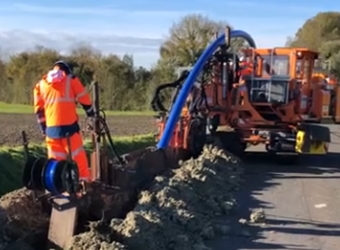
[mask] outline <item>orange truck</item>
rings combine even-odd
[[[242,51],[243,57],[221,48],[206,62],[201,73],[197,78],[197,89],[191,89],[197,93],[192,95],[190,109],[184,109],[175,129],[170,143],[175,148],[182,148],[197,153],[206,140],[216,137],[229,151],[237,155],[242,155],[248,145],[264,144],[269,153],[278,154],[293,153],[294,157],[300,154],[327,154],[327,146],[330,141],[330,132],[328,127],[316,124],[331,116],[336,119],[338,110],[335,106],[335,114],[330,113],[332,102],[332,91],[327,88],[324,80],[314,75],[314,66],[318,58],[318,53],[302,48],[279,48],[265,49],[249,48]],[[154,110],[160,113],[158,121],[159,130],[156,138],[161,138],[167,119],[167,114],[159,104]],[[155,92],[154,104],[158,103],[160,88],[165,88],[169,85],[180,87],[184,80],[179,79],[172,83],[160,85]],[[335,100],[336,106],[339,99],[336,90]],[[190,70],[190,68],[181,68],[180,70]]]
[[[256,64],[256,69],[253,75],[253,81],[260,78],[272,76],[285,77],[289,78],[289,87],[290,95],[294,94],[294,89],[300,93],[299,104],[295,109],[298,109],[301,117],[304,121],[312,122],[333,123],[340,123],[340,89],[337,80],[320,67],[319,53],[305,48],[283,48],[247,49],[243,51],[246,59],[250,62],[250,67]],[[272,95],[273,101],[276,95]],[[275,88],[272,83],[271,89]],[[279,94],[276,98],[280,98]]]

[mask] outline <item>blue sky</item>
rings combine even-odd
[[[187,14],[194,13],[207,14],[210,18],[220,21],[227,21],[236,29],[241,29],[251,34],[259,47],[276,46],[283,46],[288,36],[294,35],[297,29],[309,18],[321,11],[340,10],[340,4],[333,0],[313,1],[302,0],[298,1],[288,0],[283,1],[263,0],[259,1],[253,0],[192,0],[188,1],[178,0],[165,1],[157,0],[90,0],[86,1],[74,0],[43,1],[39,0],[23,0],[19,2],[7,0],[1,0],[0,5],[0,46],[2,54],[17,52],[39,45],[55,48],[64,54],[78,44],[84,42],[89,44],[105,53],[115,53],[119,55],[126,53],[134,54],[136,64],[148,67],[155,63],[158,58],[159,47],[162,41],[166,37],[169,27],[181,17]]]

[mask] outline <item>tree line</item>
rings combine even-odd
[[[332,74],[334,74],[340,80],[340,12],[321,12],[307,20],[297,31],[293,37],[288,37],[286,45],[292,47],[305,47],[320,53],[321,58],[324,62],[323,66]]]
[[[160,47],[160,58],[152,69],[135,66],[132,54],[121,57],[113,54],[104,55],[90,46],[82,46],[75,49],[67,56],[61,55],[55,49],[38,46],[32,51],[19,53],[11,56],[8,60],[0,60],[0,101],[18,104],[33,104],[32,90],[35,83],[40,80],[41,76],[49,70],[55,61],[62,59],[70,63],[74,72],[88,88],[93,80],[100,82],[101,100],[102,107],[109,110],[146,110],[150,108],[150,102],[155,88],[158,84],[171,81],[176,78],[176,67],[192,66],[204,49],[218,31],[224,29],[226,23],[217,21],[201,15],[192,14],[184,17],[170,28],[168,37]],[[340,12],[324,12],[306,21],[293,37],[288,38],[286,46],[299,47],[306,47],[320,52],[323,59],[328,60],[332,72],[340,78]],[[243,42],[237,40],[232,43],[235,49],[243,46]]]

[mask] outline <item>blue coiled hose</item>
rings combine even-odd
[[[165,149],[168,145],[170,141],[176,124],[179,118],[179,116],[192,87],[203,67],[207,61],[219,47],[225,43],[225,34],[221,34],[212,44],[210,44],[202,54],[190,72],[189,76],[185,81],[182,88],[177,97],[170,112],[164,131],[161,138],[157,145],[157,149]],[[256,48],[256,45],[252,37],[247,33],[243,31],[239,30],[233,30],[230,34],[230,38],[242,38],[248,42],[251,47]]]
[[[57,189],[55,185],[55,178],[56,170],[58,165],[58,161],[54,159],[49,159],[45,167],[44,180],[45,186],[47,190],[53,194],[59,195],[57,194],[59,194]]]

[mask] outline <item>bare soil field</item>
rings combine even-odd
[[[39,129],[35,116],[30,114],[6,114],[0,113],[0,122],[1,126],[0,133],[0,146],[5,145],[11,146],[20,145],[22,141],[21,136],[21,131],[25,130],[29,138],[29,142],[36,143],[43,142],[43,137]],[[156,131],[155,120],[152,116],[107,116],[107,122],[113,136],[131,136],[141,134],[145,134],[152,133]],[[83,124],[85,117],[80,117],[81,124]]]

